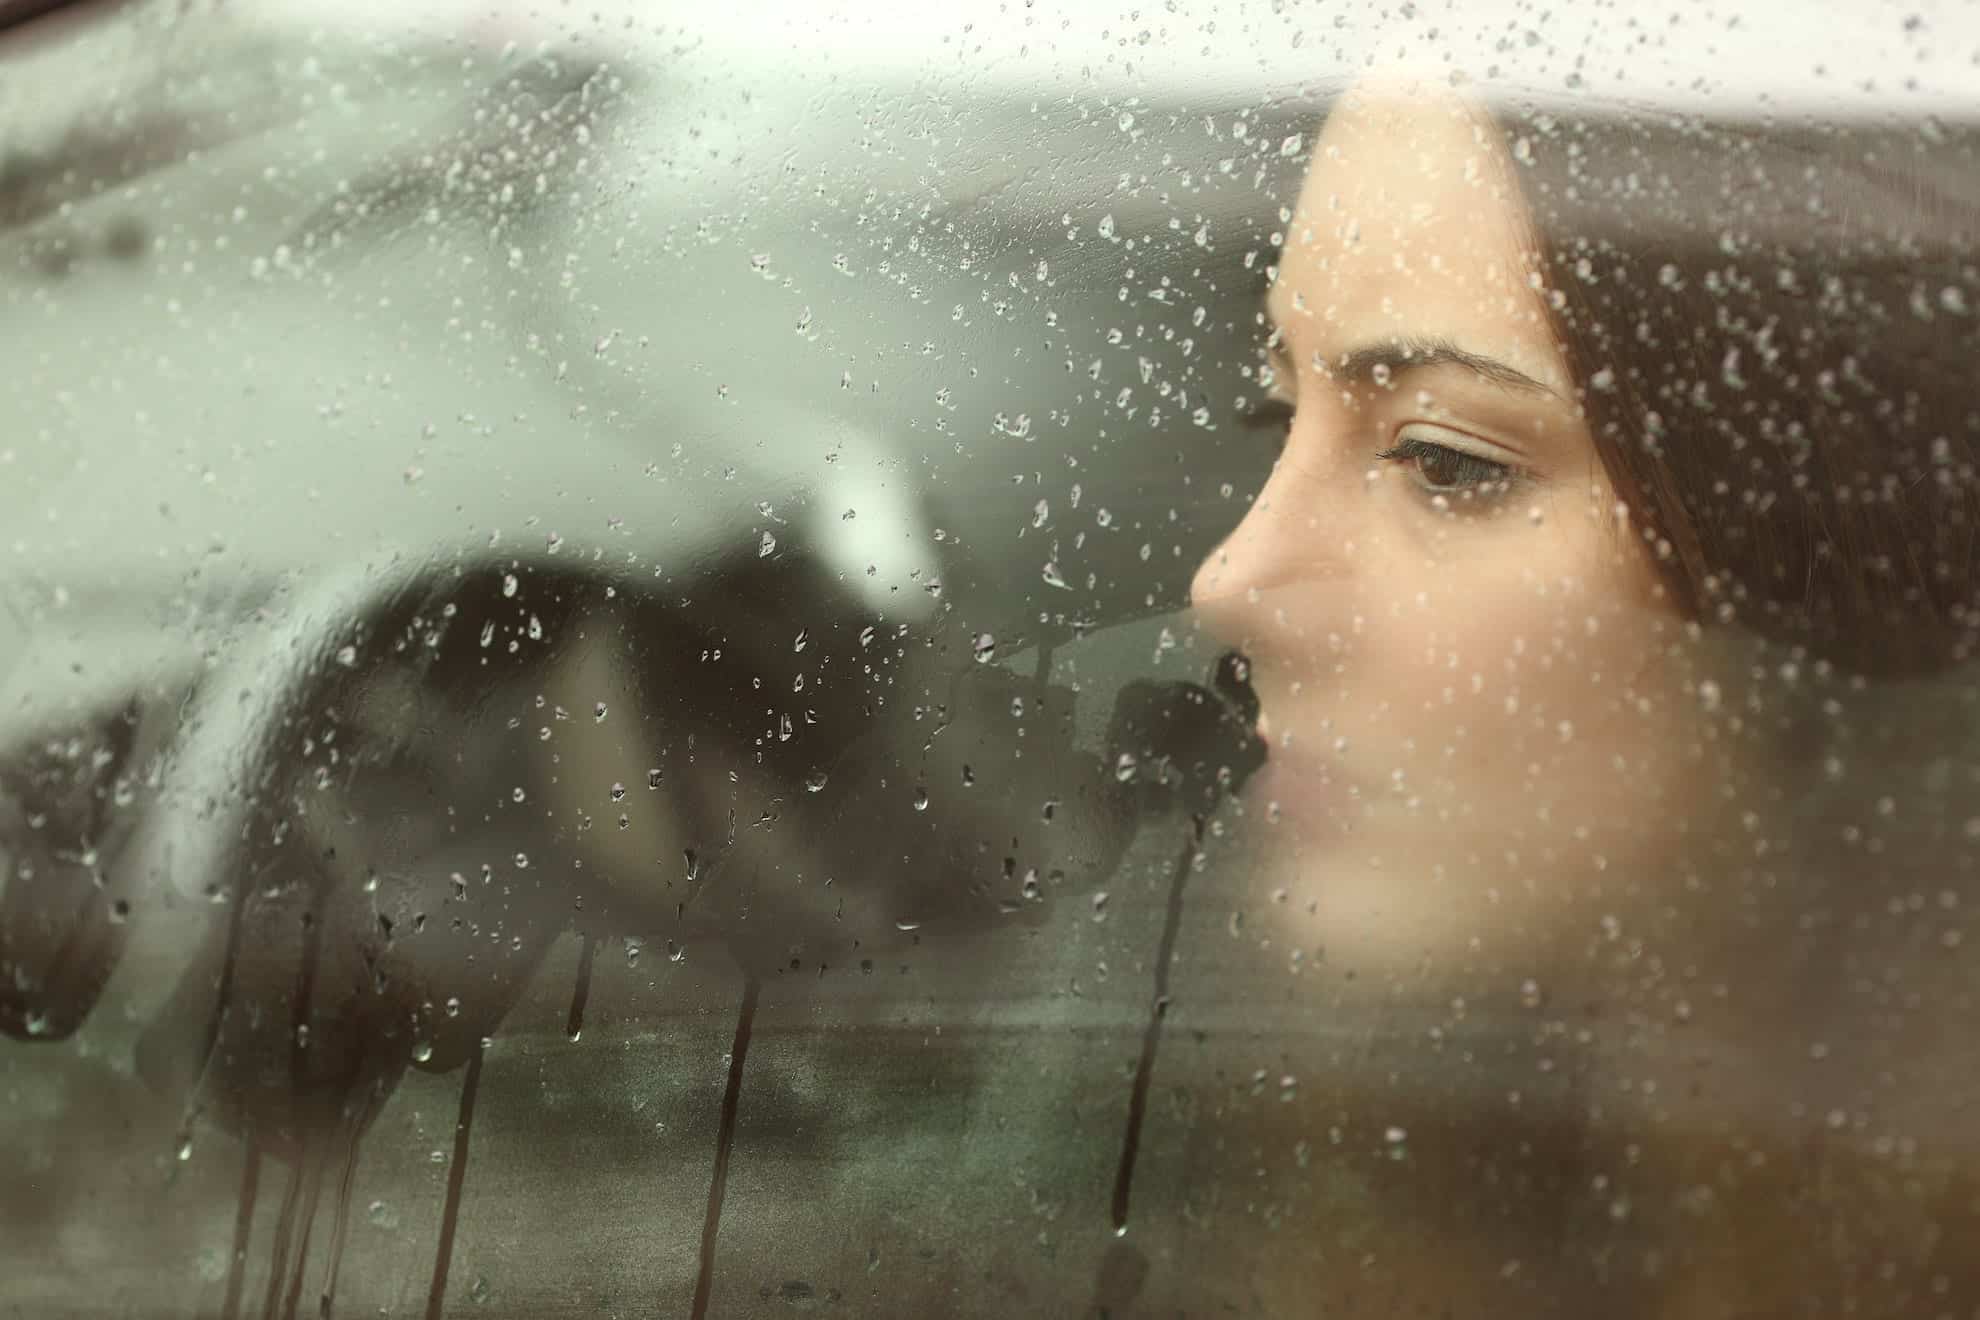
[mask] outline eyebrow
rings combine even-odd
[[[1447,365],[1458,367],[1496,384],[1519,391],[1554,396],[1557,392],[1539,379],[1503,361],[1463,348],[1450,340],[1437,337],[1403,337],[1386,344],[1365,345],[1344,353],[1332,367],[1340,376],[1355,382],[1372,381],[1378,367],[1387,366],[1393,374]]]
[[[1362,345],[1349,350],[1327,364],[1328,370],[1343,380],[1357,384],[1372,383],[1379,367],[1386,367],[1394,374],[1453,365],[1501,387],[1557,399],[1560,395],[1553,387],[1507,362],[1463,348],[1452,340],[1436,336],[1400,336],[1385,342]],[[1289,362],[1291,357],[1284,346],[1283,330],[1267,311],[1267,321],[1278,341],[1273,353]]]

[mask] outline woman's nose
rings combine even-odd
[[[1290,602],[1300,587],[1340,576],[1348,533],[1342,500],[1328,497],[1326,473],[1283,457],[1239,524],[1198,568],[1191,582],[1190,600],[1201,622],[1218,640],[1253,653],[1270,651],[1273,634],[1297,623]]]

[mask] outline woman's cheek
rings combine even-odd
[[[1482,556],[1463,572],[1445,572],[1440,582],[1424,586],[1367,644],[1344,703],[1369,737],[1365,754],[1392,761],[1421,788],[1480,814],[1510,814],[1515,822],[1544,803],[1589,797],[1616,777],[1609,767],[1660,732],[1644,715],[1644,657],[1655,642],[1655,623],[1603,581],[1560,577],[1550,589],[1539,588],[1520,563],[1490,563]]]

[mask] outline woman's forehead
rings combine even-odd
[[[1572,389],[1540,299],[1529,279],[1534,270],[1523,203],[1496,131],[1477,109],[1443,87],[1423,94],[1391,84],[1355,89],[1338,105],[1321,129],[1298,205],[1285,234],[1279,272],[1267,304],[1277,322],[1326,357],[1373,337],[1442,337],[1508,359],[1561,391]]]
[[[1302,190],[1300,208],[1310,218],[1332,214],[1360,222],[1402,229],[1440,219],[1467,224],[1496,219],[1507,234],[1515,233],[1523,209],[1506,150],[1485,111],[1449,89],[1384,81],[1358,85],[1346,92],[1320,124],[1315,149]]]

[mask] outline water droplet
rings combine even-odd
[[[595,704],[593,714],[594,722],[598,722],[602,723],[607,717],[608,709],[605,702],[601,701]]]
[[[461,1012],[462,1005],[458,997],[450,996],[445,1003],[445,1010],[449,1018],[458,1018]]]
[[[996,641],[993,634],[984,631],[975,637],[972,646],[973,655],[976,662],[980,664],[991,662],[996,656]]]
[[[794,652],[801,652],[805,650],[809,639],[808,630],[801,629],[796,635],[793,645]]]
[[[660,788],[664,777],[661,768],[650,768],[647,775],[647,783],[649,790],[656,790]]]
[[[976,777],[971,765],[964,764],[961,769],[961,781],[964,787],[973,787],[976,782]]]
[[[1094,894],[1091,901],[1092,911],[1092,919],[1097,922],[1104,921],[1106,916],[1106,909],[1110,896],[1107,891],[1099,891]]]
[[[768,557],[776,551],[777,542],[770,532],[766,531],[762,533],[758,551],[759,558]]]
[[[529,864],[529,860],[526,853],[520,851],[515,854],[514,863],[517,869],[527,869]]]
[[[1042,580],[1048,585],[1063,590],[1072,590],[1071,586],[1064,578],[1056,563],[1047,561],[1043,566],[1041,574]]]
[[[913,806],[915,811],[920,812],[925,811],[929,804],[929,796],[925,786],[917,786],[913,799]]]
[[[423,1063],[431,1060],[434,1052],[431,1042],[423,1040],[416,1043],[412,1052],[413,1061]]]
[[[1124,132],[1131,131],[1136,121],[1132,113],[1123,110],[1118,117],[1117,122],[1119,129]]]
[[[348,668],[355,667],[357,655],[355,646],[345,645],[336,652],[336,659],[339,665]]]
[[[828,785],[828,775],[823,770],[817,770],[808,775],[805,780],[805,787],[808,792],[817,793],[821,791]]]
[[[1138,762],[1133,753],[1120,753],[1114,771],[1117,781],[1125,783],[1134,778],[1138,767]]]
[[[1115,237],[1116,229],[1115,219],[1110,212],[1099,221],[1097,227],[1100,237],[1110,240]]]
[[[516,595],[519,583],[515,574],[509,573],[504,575],[502,593],[505,598],[512,598]]]
[[[610,789],[610,799],[615,802],[622,801],[626,795],[627,791],[623,783],[619,782],[614,782]]]

